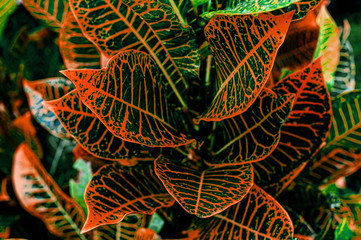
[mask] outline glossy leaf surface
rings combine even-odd
[[[320,58],[305,68],[289,76],[278,83],[273,89],[278,95],[290,94],[291,93],[296,94],[292,110],[282,127],[280,140],[277,147],[270,156],[260,162],[254,163],[255,175],[255,182],[263,187],[276,183],[287,175],[292,173],[305,162],[309,160],[325,139],[330,127],[331,119],[331,111],[330,100],[323,77]],[[276,194],[273,191],[268,189],[269,193]]]
[[[311,165],[308,166],[307,173],[302,179],[302,181],[308,184],[318,185],[323,184],[329,184],[337,180],[338,178],[350,175],[356,171],[361,167],[361,153],[358,151],[353,151],[345,149],[337,148],[327,154],[323,154],[317,158],[313,160]]]
[[[41,126],[42,126],[53,135],[60,138],[66,138],[70,137],[54,113],[51,112],[44,108],[42,104],[45,100],[52,100],[61,97],[68,92],[72,90],[74,86],[71,81],[64,78],[50,78],[42,80],[34,81],[24,81],[23,83],[25,92],[27,96],[31,112],[34,117]]]
[[[225,10],[220,10],[206,13],[201,16],[209,20],[217,15],[234,15],[257,14],[272,11],[277,9],[286,7],[290,5],[294,2],[296,2],[299,0],[251,0],[247,1],[239,0],[232,0],[227,2]]]
[[[98,70],[67,70],[61,72],[66,76],[75,84],[82,102],[94,112],[102,123],[116,136],[124,140],[149,146],[156,146],[169,147],[183,145],[191,142],[185,135],[177,132],[176,128],[171,125],[175,122],[169,105],[168,107],[166,96],[162,84],[164,77],[155,63],[147,54],[138,51],[130,50],[131,51],[122,52],[110,59],[106,69]]]
[[[332,86],[333,84],[335,71],[336,71],[339,60],[340,52],[340,43],[338,31],[337,26],[327,10],[326,6],[322,6],[319,13],[317,18],[317,22],[320,27],[320,32],[314,56],[314,58],[322,57],[322,67],[325,80],[328,86]]]
[[[2,36],[4,28],[5,28],[9,15],[16,9],[17,3],[16,5],[16,0],[2,0],[0,3],[0,37]]]
[[[283,14],[289,12],[294,11],[294,14],[292,20],[298,20],[305,17],[307,14],[322,4],[323,1],[321,0],[301,0],[294,2],[290,5],[286,7],[272,11],[270,14],[277,15]]]
[[[76,239],[87,240],[86,236],[80,234],[80,229],[85,219],[84,213],[79,205],[64,193],[45,170],[37,157],[25,144],[21,144],[18,148],[14,156],[12,179],[15,192],[17,197],[21,204],[28,212],[42,220],[50,232],[65,239]]]
[[[251,164],[246,164],[239,166],[229,166],[218,168],[212,168],[202,171],[195,170],[189,167],[183,166],[178,163],[160,156],[155,160],[155,169],[156,173],[161,180],[168,191],[188,213],[192,214],[202,218],[212,216],[222,211],[232,205],[240,201],[246,195],[253,184],[253,173]]]
[[[247,196],[240,202],[232,206],[221,213],[209,219],[201,219],[197,220],[196,224],[198,235],[198,239],[202,240],[235,239],[288,239],[292,239],[293,231],[293,225],[287,213],[278,202],[260,188],[254,185]]]
[[[113,224],[121,222],[126,215],[133,214],[151,214],[161,207],[169,207],[174,203],[174,199],[170,196],[156,176],[153,169],[152,165],[145,165],[129,168],[122,166],[118,163],[104,166],[95,174],[87,187],[85,195],[85,199],[88,209],[88,215],[87,220],[81,232],[86,232],[98,226],[109,224]]]
[[[83,34],[79,25],[76,20],[75,16],[70,11],[66,17],[63,25],[59,33],[59,48],[61,52],[64,62],[65,67],[68,69],[81,69],[86,68],[97,69],[101,68],[100,65],[100,55],[97,50],[93,43],[88,40]]]
[[[237,16],[218,16],[211,19],[205,29],[205,35],[210,43],[210,47],[214,56],[217,69],[217,74],[214,92],[216,93],[210,106],[206,112],[197,120],[214,121],[219,121],[223,119],[232,117],[243,112],[253,103],[265,84],[272,68],[277,51],[284,39],[292,17],[292,13],[279,16],[271,16],[260,14],[257,18],[251,15]],[[241,34],[246,31],[249,34]]]
[[[127,142],[113,135],[96,116],[96,115],[81,102],[77,91],[73,90],[68,94],[61,98],[56,100],[46,102],[45,106],[52,110],[57,116],[65,128],[75,139],[82,147],[92,154],[98,157],[111,160],[119,160],[123,159],[128,162],[136,162],[138,158],[148,158],[150,161],[154,159],[149,157],[148,151],[137,144]]]
[[[361,150],[360,144],[361,138],[361,111],[360,107],[361,103],[361,90],[355,90],[353,91],[342,94],[337,97],[332,99],[333,118],[331,127],[330,132],[326,140],[326,144],[324,148],[329,150],[338,147],[355,148]]]
[[[272,91],[265,88],[254,103],[253,105],[240,115],[223,121],[222,123],[224,127],[220,130],[225,132],[224,144],[220,139],[216,139],[217,144],[222,147],[213,150],[215,151],[215,156],[210,159],[206,159],[206,162],[214,166],[218,166],[240,164],[259,161],[268,156],[276,147],[279,141],[281,128],[291,110],[295,94],[290,94],[279,97]],[[222,142],[222,144],[217,143]]]
[[[122,222],[115,224],[110,224],[98,227],[93,231],[94,237],[93,235],[93,240],[133,240],[135,236],[136,231],[142,227],[144,227],[146,223],[145,220],[144,215],[127,215],[122,221]]]
[[[50,28],[55,31],[59,32],[62,25],[69,10],[68,2],[64,0],[23,0],[22,2],[26,8],[34,17],[40,21],[46,26]]]
[[[164,75],[169,87],[167,95],[172,95],[172,98],[177,98],[182,106],[186,107],[186,92],[194,78],[198,77],[199,54],[198,54],[193,31],[190,27],[183,26],[177,16],[173,11],[172,7],[155,0],[136,0],[117,1],[100,0],[87,5],[85,0],[71,0],[70,4],[76,16],[83,31],[100,49],[108,58],[123,50],[134,49],[143,51],[149,53]],[[102,12],[97,10],[102,8]]]

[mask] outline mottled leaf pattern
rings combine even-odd
[[[138,158],[141,159],[147,158],[149,160],[155,160],[149,157],[148,151],[143,147],[133,143],[127,142],[113,135],[93,113],[81,102],[77,91],[73,90],[68,94],[61,98],[56,100],[46,102],[45,106],[53,111],[57,116],[65,128],[77,141],[81,146],[89,152],[98,157],[111,160],[120,160],[132,162],[136,162]]]
[[[14,162],[12,175],[12,179],[16,195],[22,206],[30,213],[43,221],[50,232],[65,239],[77,239],[86,240],[88,238],[80,233],[80,229],[85,219],[84,214],[80,206],[63,192],[42,166],[40,161],[27,145],[21,144],[18,148],[14,156]]]
[[[193,31],[190,27],[183,26],[171,6],[154,0],[135,0],[115,1],[103,0],[93,1],[92,4],[87,4],[85,0],[71,0],[70,4],[75,13],[81,27],[84,32],[100,49],[108,58],[116,54],[121,50],[136,49],[149,53],[164,75],[169,86],[167,94],[178,99],[182,106],[186,108],[186,92],[194,78],[198,77],[199,54],[198,54]]]
[[[60,138],[71,138],[66,131],[54,113],[51,112],[44,108],[42,104],[45,100],[52,100],[61,97],[68,92],[72,90],[74,86],[71,81],[64,78],[50,78],[42,80],[34,81],[24,81],[23,83],[25,92],[26,92],[31,112],[34,117],[41,126],[42,126],[53,135]]]
[[[17,3],[16,5],[16,0],[2,0],[0,3],[0,37],[2,36],[4,28],[5,28],[9,15],[16,9]]]
[[[217,168],[211,168],[203,171],[199,171],[179,164],[160,155],[155,162],[155,169],[156,173],[161,180],[168,191],[187,212],[203,218],[212,216],[222,211],[232,205],[240,201],[246,195],[253,184],[253,173],[251,164],[246,164],[239,166],[229,166]]]
[[[63,25],[59,33],[59,48],[61,52],[63,58],[64,64],[67,69],[81,69],[85,68],[98,69],[100,68],[100,55],[97,50],[93,43],[88,40],[83,34],[80,27],[77,22],[75,17],[70,11],[66,17]]]
[[[133,240],[135,236],[136,231],[142,227],[144,227],[146,223],[145,220],[144,215],[138,215],[127,215],[122,221],[122,222],[115,224],[110,224],[98,227],[93,232],[93,240]]]
[[[289,12],[294,11],[294,14],[292,20],[298,20],[304,17],[310,12],[321,5],[323,1],[321,0],[299,0],[288,6],[284,8],[278,9],[275,10],[270,13],[274,15],[280,15]]]
[[[340,43],[339,36],[336,24],[328,12],[326,6],[322,6],[319,13],[317,18],[317,22],[320,27],[320,32],[314,56],[314,58],[322,57],[322,67],[325,80],[328,86],[332,87],[334,80],[334,74],[336,70],[339,61],[340,51]]]
[[[311,157],[320,146],[325,139],[330,127],[331,119],[331,111],[330,100],[323,77],[320,58],[305,68],[289,76],[278,83],[273,89],[278,95],[283,95],[291,93],[297,94],[292,109],[292,110],[286,121],[282,126],[280,140],[277,147],[271,155],[262,161],[254,163],[255,182],[262,187],[268,186],[278,182],[284,177],[290,174]],[[274,194],[278,193],[267,189],[270,193]]]
[[[131,50],[122,52],[110,59],[106,69],[98,70],[70,70],[62,71],[62,73],[74,82],[79,93],[80,98],[84,103],[114,135],[124,140],[149,146],[177,146],[186,144],[191,142],[184,134],[178,133],[176,129],[172,125],[174,121],[170,111],[162,84],[164,77],[152,59],[144,53],[137,51]]]
[[[278,202],[260,188],[254,185],[246,197],[240,202],[232,206],[221,213],[209,219],[198,219],[196,225],[198,234],[197,239],[204,240],[233,239],[263,239],[267,240],[286,239],[292,239],[293,231],[293,225],[287,213]]]
[[[336,148],[329,153],[320,155],[316,160],[315,158],[307,169],[308,173],[303,176],[302,181],[308,184],[318,185],[323,184],[329,184],[335,181],[339,178],[344,176],[348,176],[358,170],[361,166],[361,154],[359,151],[355,151],[338,148]]]
[[[23,0],[22,2],[27,9],[34,17],[42,22],[46,26],[50,28],[55,31],[59,32],[62,25],[69,10],[68,2],[64,0]]]
[[[205,29],[205,34],[210,44],[211,49],[215,58],[215,62],[217,67],[217,77],[214,91],[216,94],[208,110],[197,120],[213,121],[217,121],[237,115],[243,112],[253,103],[265,84],[270,74],[278,48],[282,44],[289,26],[292,17],[292,13],[279,16],[271,16],[260,14],[257,18],[251,15],[237,16],[218,16],[211,19]],[[249,34],[242,34],[245,32]]]
[[[272,91],[265,88],[253,105],[240,115],[220,122],[225,126],[220,130],[225,132],[224,144],[217,144],[220,148],[214,149],[215,155],[214,157],[204,160],[209,164],[215,166],[232,165],[260,161],[269,155],[276,147],[279,140],[281,127],[291,110],[295,94],[290,94],[279,97]],[[222,142],[221,140],[217,138],[217,143]]]
[[[338,147],[353,148],[361,150],[361,144],[360,146],[361,136],[361,111],[360,107],[361,103],[361,90],[355,90],[353,91],[342,94],[337,97],[332,99],[332,104],[333,116],[331,128],[328,136],[326,140],[326,146],[324,146],[324,151],[333,149]]]
[[[113,224],[121,222],[126,215],[131,214],[151,214],[161,207],[169,207],[174,203],[174,199],[170,196],[156,176],[153,169],[152,165],[140,165],[130,168],[122,166],[118,163],[104,166],[95,174],[87,187],[85,195],[85,199],[88,209],[88,216],[82,232],[86,232],[98,226],[109,224]]]
[[[272,11],[277,9],[286,7],[300,0],[246,0],[248,1],[240,0],[231,0],[226,2],[226,10],[221,10],[203,13],[202,18],[210,19],[218,15],[236,15],[253,14],[257,14]]]

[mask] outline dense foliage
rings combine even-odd
[[[355,90],[355,69],[351,46],[347,39],[350,32],[348,21],[338,28],[326,8],[327,2],[320,0],[211,0],[25,0],[18,6],[15,0],[2,0],[0,4],[0,174],[2,182],[0,192],[0,238],[55,239],[328,239],[350,239],[361,235],[361,194],[351,177],[361,166],[361,90]]]

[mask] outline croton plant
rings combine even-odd
[[[350,26],[347,21],[339,28],[327,11],[327,2],[318,0],[24,0],[20,3],[13,0],[1,0],[0,5],[0,109],[1,113],[0,130],[1,185],[0,198],[0,238],[57,239],[262,239],[349,239],[361,236],[361,197],[354,172],[361,168],[361,90],[355,90],[355,67],[349,40]]]

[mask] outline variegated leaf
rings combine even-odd
[[[316,236],[316,234],[312,228],[304,219],[304,218],[297,213],[291,209],[287,207],[283,206],[287,211],[292,222],[294,227],[294,238],[296,238],[299,240],[314,240]]]
[[[329,151],[335,148],[353,148],[361,150],[361,144],[360,146],[361,136],[361,108],[360,110],[361,102],[361,90],[354,90],[354,91],[345,93],[338,96],[332,99],[332,103],[333,117],[330,132],[326,140],[326,145],[323,147],[324,151]]]
[[[106,69],[96,70],[85,69],[79,70],[66,70],[61,72],[73,81],[79,93],[80,98],[84,103],[114,135],[124,140],[149,146],[153,146],[172,147],[187,144],[194,140],[188,140],[186,136],[176,130],[171,108],[168,104],[162,84],[165,77],[151,58],[147,54],[133,50],[121,52],[110,59]]]
[[[61,52],[64,62],[65,67],[68,69],[80,69],[84,68],[99,69],[100,67],[100,55],[97,50],[93,43],[88,40],[83,34],[79,25],[77,22],[75,17],[71,11],[66,17],[63,25],[59,33],[59,48]]]
[[[202,171],[197,170],[189,167],[183,166],[173,161],[160,156],[155,160],[155,169],[156,173],[161,180],[168,191],[188,213],[192,214],[202,218],[209,217],[219,213],[230,206],[240,201],[249,191],[253,184],[253,176],[252,165],[248,164],[244,164],[240,166],[229,166],[217,168],[212,168]]]
[[[320,27],[320,32],[314,56],[314,58],[322,57],[322,67],[325,80],[328,87],[332,87],[334,80],[334,74],[336,70],[339,61],[340,53],[340,43],[338,31],[337,26],[327,10],[326,6],[322,6],[319,13],[317,17],[317,22]]]
[[[323,1],[321,0],[299,0],[286,7],[279,9],[273,10],[275,11],[270,12],[270,14],[275,15],[280,15],[289,12],[294,11],[294,14],[292,20],[298,20],[304,17],[310,12],[321,6],[321,5]]]
[[[250,15],[238,16],[218,16],[211,19],[205,29],[205,34],[210,44],[211,49],[215,58],[215,62],[217,67],[217,77],[215,85],[215,95],[212,102],[207,111],[200,116],[197,121],[203,120],[208,121],[218,121],[238,115],[243,112],[253,103],[265,84],[270,74],[275,58],[277,51],[284,39],[291,21],[292,13],[279,16],[270,16],[263,14],[256,17]],[[245,32],[249,34],[242,34]]]
[[[361,168],[361,152],[338,148],[336,148],[327,154],[323,154],[314,159],[310,165],[306,168],[306,173],[303,173],[303,177],[297,181],[304,182],[308,184],[318,185],[323,184],[329,184],[334,182],[341,177],[348,176],[355,172]]]
[[[134,167],[125,167],[116,162],[112,164],[104,166],[94,175],[87,187],[85,195],[85,199],[88,209],[88,216],[82,232],[86,232],[98,226],[109,224],[113,224],[121,222],[126,215],[133,214],[153,214],[159,207],[168,207],[174,204],[174,200],[163,187],[154,172],[152,165],[138,165]]]
[[[4,28],[5,28],[9,15],[16,9],[17,3],[16,5],[16,0],[2,0],[0,3],[0,37],[2,36]]]
[[[267,240],[284,239],[292,239],[293,231],[293,225],[287,213],[278,202],[256,185],[254,185],[246,197],[240,202],[232,206],[221,213],[209,219],[198,219],[195,225],[196,231],[191,235],[197,235],[196,239],[205,240],[232,239],[263,239]]]
[[[240,0],[231,0],[226,2],[225,10],[221,10],[203,13],[202,18],[210,19],[218,15],[238,15],[253,14],[257,14],[267,12],[286,7],[300,0],[246,0],[248,1]]]
[[[318,59],[305,68],[289,76],[278,83],[273,89],[277,94],[282,96],[291,93],[296,94],[296,96],[292,110],[286,121],[282,126],[280,140],[277,147],[272,154],[262,161],[254,163],[255,175],[255,182],[259,185],[266,188],[269,193],[273,194],[277,194],[291,182],[294,177],[295,170],[311,158],[311,156],[315,153],[327,136],[330,127],[331,119],[331,109],[330,98],[322,74],[321,61]],[[288,181],[279,181],[288,179],[284,179],[287,175],[294,175]],[[280,182],[284,186],[276,186]]]
[[[113,1],[103,0],[93,1],[92,4],[86,4],[86,0],[70,0],[70,4],[83,31],[88,37],[93,42],[98,46],[102,53],[109,57],[113,56],[122,50],[136,49],[149,53],[165,77],[168,87],[167,95],[173,99],[177,99],[183,107],[187,107],[187,91],[191,86],[193,80],[198,78],[199,56],[192,28],[183,26],[177,16],[173,11],[172,7],[155,0],[135,0]]]
[[[122,221],[122,222],[115,224],[110,224],[98,227],[93,232],[93,240],[132,240],[135,238],[135,234],[137,230],[145,226],[146,223],[144,215],[137,214],[139,215],[127,215]]]
[[[279,97],[271,90],[264,88],[264,89],[252,106],[243,113],[239,115],[221,122],[224,127],[220,130],[225,133],[224,142],[220,139],[215,140],[217,145],[213,150],[215,153],[213,157],[205,160],[209,165],[216,166],[232,165],[248,163],[262,160],[270,154],[276,147],[279,141],[281,128],[291,110],[295,94],[287,94]]]
[[[41,126],[42,126],[53,135],[60,138],[71,138],[57,118],[55,114],[51,112],[44,108],[42,104],[45,100],[52,100],[61,97],[70,91],[75,87],[72,82],[64,78],[51,78],[35,81],[24,81],[23,83],[25,92],[27,96],[31,112],[34,117]]]
[[[39,218],[43,221],[50,232],[65,239],[79,239],[84,240],[89,239],[84,235],[80,234],[80,229],[85,219],[84,214],[80,206],[63,192],[43,167],[40,161],[27,145],[21,144],[18,148],[14,156],[14,162],[13,166],[12,179],[15,193],[22,206],[31,214]]]
[[[127,142],[113,135],[96,116],[96,115],[81,102],[77,91],[74,90],[61,98],[56,100],[46,102],[45,106],[53,111],[65,128],[75,139],[82,147],[92,154],[100,158],[112,160],[119,160],[123,163],[126,162],[133,163],[131,165],[141,159],[155,160],[151,158],[146,148],[134,143]]]
[[[69,6],[66,0],[23,0],[22,2],[26,8],[34,17],[40,21],[46,26],[55,31],[59,32],[62,25],[69,10]]]

